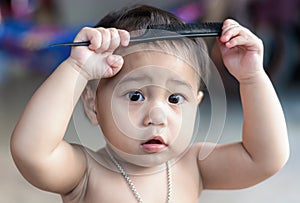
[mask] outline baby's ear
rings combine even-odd
[[[97,114],[95,106],[96,91],[89,85],[87,85],[81,96],[81,99],[83,103],[83,105],[85,112],[86,116],[89,118],[90,122],[94,125],[98,125],[97,116]]]
[[[203,91],[199,91],[197,95],[197,104],[199,105],[201,102],[204,96],[204,95]]]

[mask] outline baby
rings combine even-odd
[[[138,5],[107,14],[94,28],[85,27],[79,32],[74,41],[90,41],[89,47],[73,47],[70,55],[37,90],[29,102],[14,130],[11,140],[11,150],[13,158],[22,175],[32,184],[41,189],[60,194],[64,203],[77,202],[197,202],[203,189],[239,189],[254,185],[271,176],[283,167],[289,157],[289,147],[285,120],[281,106],[273,87],[263,68],[263,43],[254,34],[233,20],[224,20],[221,36],[217,39],[224,62],[228,70],[239,82],[244,118],[242,141],[228,144],[191,143],[198,108],[203,96],[203,89],[209,70],[207,52],[203,40],[199,38],[189,39],[163,40],[133,44],[129,44],[133,31],[146,29],[149,24],[171,24],[183,22],[170,13],[150,6]],[[63,139],[75,105],[82,94],[86,114],[92,123],[100,126],[107,143],[106,147],[95,152],[83,146],[68,143]],[[205,159],[200,159],[199,155],[202,150],[212,151]]]

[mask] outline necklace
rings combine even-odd
[[[137,191],[135,186],[127,174],[124,169],[120,164],[113,156],[107,148],[106,150],[109,156],[117,168],[120,172],[123,177],[124,178],[136,199],[137,199],[138,203],[143,203],[143,201],[140,195]],[[171,171],[169,161],[167,163],[166,161],[167,179],[168,192],[167,197],[167,203],[171,203],[172,186]]]

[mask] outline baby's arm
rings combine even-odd
[[[127,47],[129,39],[129,33],[123,30],[96,28],[83,28],[74,41],[91,41],[90,47],[77,47],[72,49],[71,56],[58,67],[53,73],[38,89],[30,100],[14,130],[11,140],[11,150],[15,163],[22,174],[29,182],[38,187],[45,190],[63,194],[70,192],[78,183],[82,177],[86,169],[86,160],[84,154],[79,147],[73,146],[63,140],[64,135],[75,105],[79,98],[88,81],[92,79],[98,79],[115,75],[120,69],[123,63],[122,57],[112,55],[112,53],[120,44]]]
[[[289,154],[289,147],[285,120],[283,112],[275,91],[270,81],[263,68],[263,44],[256,36],[247,29],[241,26],[236,22],[232,20],[225,20],[222,35],[219,40],[220,48],[224,63],[229,71],[239,82],[244,118],[242,137],[242,142],[229,144],[218,145],[208,157],[199,163],[203,179],[204,188],[209,189],[232,189],[248,187],[257,183],[267,178],[277,172],[287,161]]]

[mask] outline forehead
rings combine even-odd
[[[197,75],[195,69],[187,63],[175,55],[171,55],[166,53],[154,51],[148,51],[144,52],[140,52],[134,53],[124,56],[124,64],[119,74],[117,75],[118,81],[123,80],[126,78],[134,77],[141,78],[150,78],[153,82],[157,81],[158,84],[161,81],[170,79],[175,80],[181,80],[191,84],[191,86],[197,86]]]
[[[189,86],[192,91],[198,91],[198,80],[199,76],[193,67],[179,57],[161,51],[145,50],[144,51],[130,52],[129,54],[123,55],[124,61],[123,67],[118,74],[111,78],[101,79],[97,89],[112,91],[117,87],[120,87],[120,84],[127,82],[134,81],[140,81],[134,84],[144,86],[142,81],[145,79],[147,84],[159,85],[167,84],[171,85],[172,84],[185,84]],[[173,81],[171,83],[167,82],[171,80]]]
[[[183,74],[196,74],[196,72],[194,68],[189,64],[185,61],[180,58],[180,57],[166,53],[157,51],[147,51],[143,52],[139,52],[130,54],[124,57],[124,64],[123,66],[124,72],[132,71],[131,70],[146,66],[160,67],[180,75]]]
[[[193,67],[191,66],[185,61],[179,57],[178,56],[163,52],[159,51],[144,51],[142,52],[137,52],[129,54],[125,56],[124,57],[124,62],[123,69],[128,70],[129,70],[144,66],[157,66],[164,67],[164,68],[176,71],[186,70],[185,71],[189,70],[189,71],[193,72]]]

